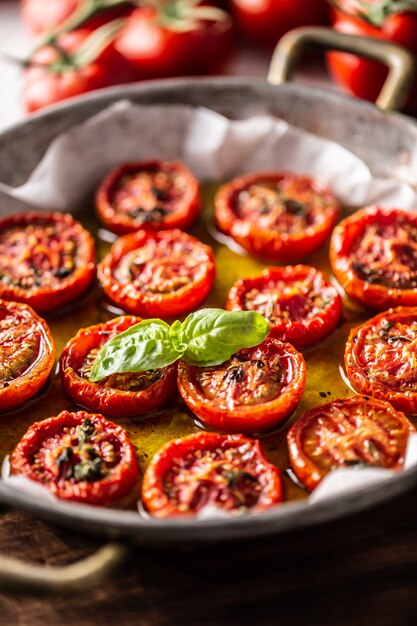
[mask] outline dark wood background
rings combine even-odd
[[[191,547],[185,550],[134,548],[129,559],[110,580],[94,590],[74,597],[41,598],[0,595],[0,624],[6,626],[129,626],[133,625],[156,626],[216,626],[240,624],[280,625],[382,626],[417,626],[417,493],[413,492],[365,513],[349,517],[328,525],[257,541]],[[21,512],[10,510],[0,517],[0,554],[52,565],[69,563],[93,551],[101,543],[45,524]]]

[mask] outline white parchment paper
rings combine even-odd
[[[335,143],[299,129],[271,116],[257,116],[237,121],[230,120],[210,110],[182,105],[135,105],[127,101],[120,101],[56,138],[26,183],[15,190],[0,183],[3,200],[0,204],[0,213],[10,212],[10,204],[4,201],[4,194],[24,200],[38,209],[66,211],[76,213],[87,196],[91,194],[108,171],[122,162],[153,158],[183,161],[201,181],[221,181],[248,172],[272,170],[289,170],[310,175],[327,183],[344,205],[355,208],[375,203],[388,206],[417,210],[417,194],[409,182],[417,181],[417,173],[408,172],[408,182],[404,180],[404,168],[399,166],[389,179],[374,178],[366,164],[352,153]]]

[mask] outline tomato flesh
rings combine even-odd
[[[288,432],[288,443],[292,466],[298,477],[309,489],[315,488],[328,472],[339,467],[360,465],[364,464],[373,466],[398,469],[403,466],[406,447],[409,434],[415,431],[414,427],[404,415],[396,410],[387,402],[362,396],[356,396],[348,399],[339,399],[306,412],[297,421]]]
[[[239,435],[221,435],[214,433],[201,432],[184,438],[171,441],[157,453],[145,472],[142,493],[142,497],[145,508],[156,517],[167,517],[173,515],[196,515],[208,505],[233,513],[238,513],[246,510],[257,511],[263,510],[281,501],[283,496],[279,471],[265,459],[258,441],[251,440]]]

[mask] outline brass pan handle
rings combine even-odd
[[[289,80],[295,66],[303,52],[311,46],[319,47],[326,50],[335,50],[355,54],[362,57],[385,64],[390,71],[375,104],[383,111],[390,111],[400,109],[405,102],[416,74],[416,61],[412,53],[400,46],[386,41],[362,36],[339,33],[330,28],[318,27],[303,27],[292,30],[282,37],[273,54],[268,75],[268,81],[272,84],[277,85]]]
[[[106,579],[120,564],[127,557],[128,547],[115,543],[109,543],[93,554],[75,563],[65,566],[56,567],[28,564],[14,558],[0,557],[0,591],[21,594],[52,596],[63,594],[78,593],[88,590]]]

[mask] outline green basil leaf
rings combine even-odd
[[[203,309],[189,315],[182,325],[182,330],[179,334],[179,341],[187,346],[182,358],[186,363],[201,366],[211,366],[218,365],[224,362],[241,349],[258,345],[268,336],[270,329],[268,322],[259,314],[253,311],[237,311],[229,312],[222,309]]]
[[[170,325],[158,319],[148,319],[135,325],[111,339],[101,348],[93,365],[90,376],[91,382],[96,382],[112,374],[117,373],[135,372],[158,369],[166,366],[172,363],[183,355],[176,349],[170,337]]]

